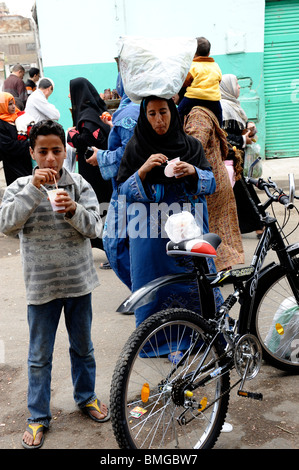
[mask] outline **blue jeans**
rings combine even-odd
[[[56,333],[62,310],[64,308],[65,322],[69,337],[70,349],[71,369],[75,401],[81,409],[96,398],[95,390],[95,383],[96,367],[91,336],[92,311],[91,302],[91,293],[80,297],[64,299],[57,299],[41,305],[28,305],[28,319],[30,340],[29,344],[28,367],[28,408],[31,415],[27,422],[37,422],[48,427],[51,419],[50,405],[52,358]]]

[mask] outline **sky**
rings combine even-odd
[[[34,5],[34,0],[1,0],[5,2],[10,12],[10,14],[19,14],[26,17],[31,17],[31,10],[33,3]]]

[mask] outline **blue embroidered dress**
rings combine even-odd
[[[133,293],[145,284],[161,276],[193,271],[193,262],[191,257],[169,257],[166,253],[166,244],[169,240],[163,230],[168,215],[185,210],[191,211],[204,233],[208,232],[208,214],[205,196],[213,193],[216,188],[215,179],[200,142],[184,132],[174,101],[170,99],[165,101],[155,97],[146,97],[141,103],[140,112],[133,136],[127,145],[121,161],[117,177],[119,195],[126,198],[127,206],[127,226],[129,238],[130,267]],[[192,284],[181,283],[180,285],[169,285],[158,291],[155,300],[139,308],[134,312],[137,326],[152,314],[165,308],[182,307],[200,313],[200,308],[196,283]],[[171,177],[165,176],[163,164],[154,165],[141,180],[138,170],[147,162],[157,159],[162,154],[169,160],[179,157],[187,166],[195,168],[195,173],[179,178]],[[169,119],[168,108],[170,112],[170,120],[166,132],[157,134],[147,117],[147,105],[158,99],[156,107],[151,104],[151,114],[157,112],[157,122],[161,121],[161,116],[166,113],[165,122]],[[219,290],[215,289],[216,308],[223,302]],[[208,259],[210,273],[215,271],[214,260]]]
[[[119,194],[125,196],[128,204],[128,229],[130,240],[130,259],[132,286],[132,291],[134,292],[148,282],[161,276],[183,272],[189,272],[193,270],[192,258],[187,257],[169,257],[166,253],[166,244],[169,240],[164,231],[164,224],[168,215],[163,210],[163,205],[166,212],[172,204],[177,203],[173,207],[178,212],[188,208],[196,218],[197,223],[201,225],[204,233],[208,233],[208,214],[205,196],[214,192],[216,187],[215,181],[212,171],[203,170],[195,168],[199,179],[196,184],[191,186],[190,182],[185,178],[179,180],[175,183],[167,185],[159,184],[149,184],[142,182],[136,172],[119,187]],[[173,307],[180,307],[195,311],[200,312],[197,284],[174,284],[158,291],[155,301],[139,308],[134,312],[137,326],[154,312]],[[213,260],[208,260],[210,271],[215,271]],[[222,298],[218,292],[217,304],[222,303]],[[157,215],[157,202],[161,211],[161,216]]]

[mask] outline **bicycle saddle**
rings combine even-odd
[[[203,237],[189,240],[185,240],[177,243],[170,241],[167,243],[166,248],[167,254],[170,256],[184,255],[204,257],[216,257],[217,255],[216,251],[221,242],[221,238],[217,234],[211,233],[208,233],[201,236]]]

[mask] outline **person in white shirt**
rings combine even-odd
[[[48,78],[42,78],[39,83],[37,88],[28,98],[25,109],[25,112],[31,115],[34,119],[35,123],[37,123],[42,120],[49,119],[58,121],[60,117],[60,113],[56,107],[48,101],[49,96],[53,93],[54,88],[54,84],[52,80]]]

